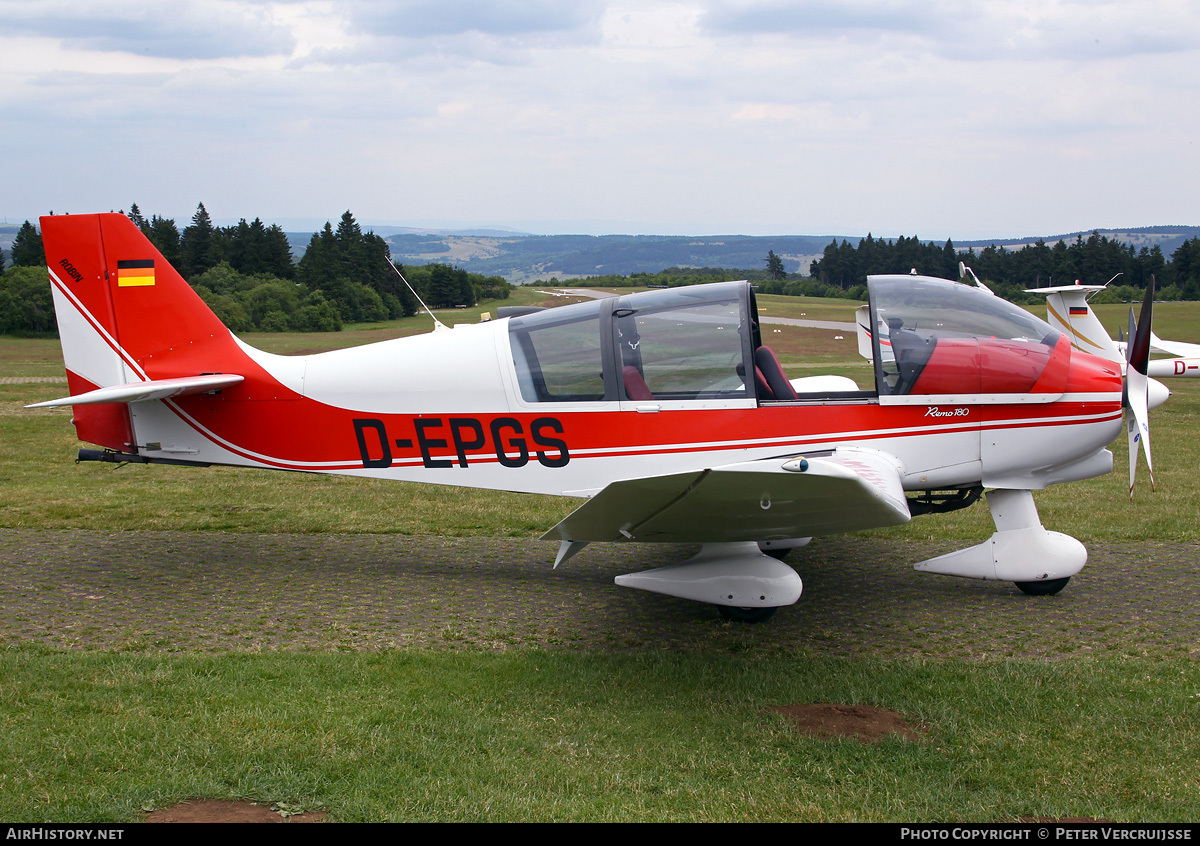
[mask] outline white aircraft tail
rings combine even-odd
[[[1050,289],[1030,289],[1034,293],[1045,293],[1047,297],[1048,323],[1071,338],[1072,346],[1079,350],[1124,365],[1125,358],[1104,328],[1100,321],[1088,304],[1086,297],[1088,293],[1101,289],[1101,286],[1086,286],[1079,285],[1058,287]]]

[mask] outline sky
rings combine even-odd
[[[201,0],[0,0],[0,221],[15,222],[49,213],[139,209],[187,224],[200,201],[218,222],[252,217],[310,230],[350,209],[364,225],[501,228],[534,233],[904,235],[935,241],[1049,235],[1081,230],[1200,223],[1200,8],[1196,0],[962,0],[681,0]]]

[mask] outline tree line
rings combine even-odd
[[[667,288],[731,280],[746,280],[751,282],[757,292],[766,294],[853,299],[865,298],[865,288],[846,290],[800,274],[787,274],[768,257],[766,269],[705,267],[701,268],[671,267],[655,273],[639,272],[628,275],[607,275],[579,278],[562,281],[552,278],[540,283],[549,286],[567,285],[575,287],[636,287]]]
[[[973,247],[961,253],[949,240],[942,246],[916,238],[876,239],[869,234],[855,246],[845,240],[832,242],[812,264],[808,275],[784,273],[782,259],[770,249],[760,269],[670,267],[657,273],[635,273],[627,276],[605,275],[574,279],[562,283],[582,287],[671,287],[732,279],[748,279],[761,293],[866,300],[868,275],[917,273],[958,280],[960,261],[968,266],[997,293],[1016,303],[1041,303],[1039,296],[1024,293],[1024,289],[1055,284],[1072,284],[1076,279],[1088,284],[1114,283],[1090,300],[1095,303],[1139,301],[1152,274],[1157,279],[1157,300],[1200,299],[1200,237],[1187,240],[1166,259],[1158,246],[1135,248],[1094,232],[1086,240],[1080,235],[1070,244],[1060,240],[1051,247],[1043,239],[1016,251],[992,245],[976,253]],[[559,284],[555,278],[544,284]]]
[[[959,260],[967,265],[997,293],[1014,302],[1038,302],[1041,298],[1023,293],[1025,288],[1070,284],[1078,280],[1086,284],[1114,284],[1091,300],[1098,303],[1140,299],[1152,275],[1157,281],[1158,300],[1200,299],[1200,237],[1185,241],[1167,260],[1158,246],[1136,248],[1093,232],[1086,240],[1081,234],[1070,244],[1061,240],[1051,246],[1041,239],[1016,251],[990,245],[977,254],[973,248],[960,253],[949,240],[942,246],[902,236],[894,241],[866,236],[855,248],[846,241],[831,243],[809,269],[812,277],[860,299],[864,297],[868,274],[908,273],[913,269],[922,274],[957,279]]]
[[[266,226],[260,219],[216,228],[201,202],[190,224],[180,233],[173,220],[156,216],[145,218],[134,204],[128,215],[232,331],[338,331],[347,323],[374,322],[415,314],[418,304],[399,276],[403,273],[430,308],[469,305],[485,298],[507,298],[512,286],[499,276],[486,277],[444,264],[393,267],[387,242],[372,233],[364,233],[349,210],[343,214],[336,228],[330,223],[312,236],[301,260],[294,263],[285,233],[276,225]],[[942,246],[916,238],[876,239],[870,234],[854,246],[845,240],[831,242],[805,275],[784,273],[780,257],[770,250],[761,269],[671,267],[657,272],[569,279],[569,285],[601,287],[672,287],[732,279],[749,279],[761,293],[865,300],[867,275],[910,272],[955,279],[962,260],[997,293],[1016,303],[1041,301],[1023,289],[1079,281],[1092,285],[1114,281],[1091,302],[1137,301],[1152,275],[1156,277],[1159,300],[1200,299],[1200,237],[1186,241],[1167,259],[1158,246],[1137,248],[1095,233],[1051,246],[1041,240],[1015,251],[996,246],[959,252],[949,240]],[[12,267],[0,275],[0,334],[56,332],[40,234],[27,220],[16,235],[11,248]],[[0,272],[6,266],[0,252]]]
[[[182,233],[173,219],[153,215],[147,219],[135,203],[126,214],[232,331],[340,331],[346,323],[375,322],[414,315],[419,303],[401,278],[402,274],[431,309],[469,306],[485,298],[507,298],[512,286],[500,277],[486,277],[440,263],[406,268],[392,264],[387,241],[371,232],[364,233],[350,211],[344,212],[336,229],[329,223],[312,237],[300,262],[294,262],[285,232],[277,225],[266,226],[259,218],[225,227],[215,227],[202,202]],[[56,331],[40,233],[27,220],[14,239],[11,251],[12,266],[0,278],[0,334],[51,333]],[[0,271],[4,271],[4,258],[0,252]]]

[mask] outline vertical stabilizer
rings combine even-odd
[[[1045,294],[1047,298],[1047,320],[1052,326],[1070,337],[1073,348],[1124,365],[1124,358],[1087,302],[1087,294],[1104,289],[1103,286],[1087,285],[1076,285],[1037,289],[1028,289],[1027,293]]]
[[[135,382],[243,370],[247,356],[221,322],[143,234],[124,214],[113,214],[42,216],[41,228],[69,387],[72,395]],[[124,402],[74,406],[74,421],[79,439],[128,452],[135,444],[129,409]]]

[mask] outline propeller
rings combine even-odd
[[[1136,474],[1139,441],[1144,452],[1150,476],[1152,491],[1154,483],[1148,420],[1148,382],[1147,367],[1149,359],[1152,311],[1155,286],[1155,279],[1152,275],[1147,287],[1139,319],[1135,322],[1132,307],[1130,313],[1129,339],[1126,348],[1127,362],[1125,384],[1125,416],[1129,447],[1129,491],[1132,499]]]

